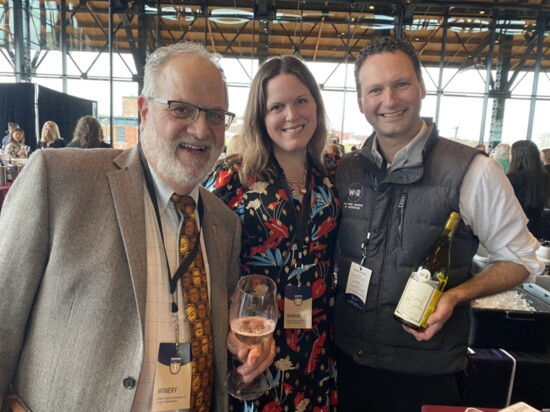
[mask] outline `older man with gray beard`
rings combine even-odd
[[[145,66],[144,89],[137,101],[142,121],[140,144],[128,150],[44,151],[33,155],[6,198],[0,219],[0,404],[24,403],[33,411],[68,410],[115,410],[120,411],[171,410],[227,410],[227,392],[223,386],[227,371],[227,338],[233,346],[240,345],[228,329],[228,301],[239,275],[240,223],[236,215],[212,194],[198,187],[218,157],[224,145],[224,132],[235,115],[227,111],[227,86],[217,59],[198,44],[183,43],[158,49]],[[202,252],[204,285],[191,294],[178,274],[186,260],[180,257],[180,232],[186,232],[189,220],[198,220],[199,236],[193,256]],[[262,372],[273,361],[274,345],[272,338],[252,351],[240,346],[239,354],[245,362],[239,370],[247,382]],[[174,202],[186,196],[198,209],[185,208],[185,218]],[[192,308],[199,295],[206,298],[206,307]],[[194,354],[207,351],[211,359],[203,362]],[[198,328],[194,318],[207,315]],[[22,216],[22,209],[33,211]],[[197,347],[194,338],[202,339]]]

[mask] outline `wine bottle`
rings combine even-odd
[[[456,212],[451,212],[440,236],[420,261],[413,269],[402,294],[394,314],[394,318],[405,326],[418,331],[422,331],[428,327],[427,319],[432,314],[447,283],[450,264],[450,257],[451,243],[456,229],[460,220],[460,214]]]

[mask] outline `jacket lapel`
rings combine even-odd
[[[216,320],[221,319],[225,320],[227,317],[227,284],[226,282],[227,262],[220,262],[220,258],[227,256],[227,253],[220,249],[221,245],[226,245],[229,240],[220,238],[225,231],[219,230],[220,224],[217,214],[208,198],[208,195],[204,195],[205,188],[200,188],[202,202],[204,206],[204,215],[202,227],[209,266],[210,278],[211,298],[212,314]],[[226,336],[217,334],[226,333],[224,328],[219,329],[215,326],[220,326],[220,322],[213,322],[213,328],[214,338],[218,337],[225,344]]]
[[[136,146],[122,152],[120,156],[114,159],[114,164],[121,169],[109,173],[108,178],[112,193],[115,210],[128,262],[142,329],[144,332],[147,270],[144,201],[143,174]]]

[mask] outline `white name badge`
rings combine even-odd
[[[176,350],[176,343],[160,343],[158,357],[156,365],[154,386],[153,390],[152,411],[170,411],[190,408],[191,388],[192,366],[190,348],[190,343],[179,344]]]
[[[345,293],[346,300],[351,304],[362,310],[364,309],[365,305],[372,272],[373,271],[356,263],[352,261],[350,268]]]
[[[301,287],[290,285],[285,286],[284,315],[284,329],[312,329],[312,292],[310,287],[303,286]]]

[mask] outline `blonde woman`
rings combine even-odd
[[[62,148],[67,146],[63,138],[61,138],[58,125],[53,121],[48,121],[44,123],[41,134],[41,138],[39,144],[39,148],[43,149],[50,148]]]
[[[507,173],[510,165],[510,152],[511,148],[509,144],[503,143],[499,143],[494,150],[491,156],[494,160],[498,162],[503,169],[505,174]]]

